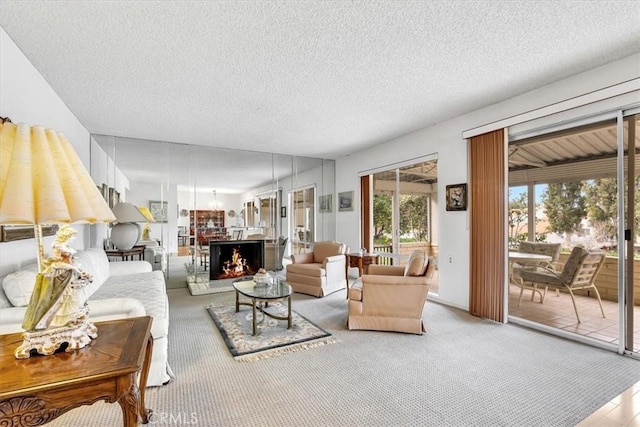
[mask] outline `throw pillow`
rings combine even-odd
[[[406,265],[405,264],[404,276],[419,276],[424,275],[426,268],[426,256],[423,250],[416,250],[412,252],[409,258]]]
[[[23,307],[28,305],[35,284],[38,268],[36,264],[34,264],[12,273],[8,274],[4,279],[2,284],[4,292],[11,303],[14,307]]]

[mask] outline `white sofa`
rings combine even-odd
[[[96,322],[122,318],[148,315],[153,318],[151,333],[154,339],[152,359],[147,386],[159,386],[167,383],[174,377],[168,364],[168,337],[169,319],[168,302],[164,276],[162,270],[152,270],[151,264],[146,261],[109,261],[104,251],[100,249],[89,249],[77,252],[75,259],[80,268],[93,275],[93,281],[87,290],[91,321]],[[1,279],[0,304],[0,334],[23,331],[21,325],[35,280],[37,268],[34,264],[10,274]],[[98,327],[98,340],[101,333]]]

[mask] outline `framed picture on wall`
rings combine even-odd
[[[348,191],[346,192],[340,192],[338,195],[339,206],[339,210],[340,212],[347,211],[353,211],[354,207],[353,206],[354,191]]]
[[[333,195],[330,194],[326,195],[320,196],[319,205],[319,211],[322,212],[331,212],[332,210],[332,196]]]
[[[446,211],[465,211],[467,208],[467,185],[465,182],[464,184],[446,185]]]
[[[108,191],[109,197],[108,201],[110,209],[111,208],[112,208],[117,204],[120,202],[119,197],[119,192],[114,189],[116,188],[113,188],[109,187]]]
[[[167,222],[168,216],[167,218],[168,208],[168,201],[149,201],[149,209],[152,215],[156,222]]]

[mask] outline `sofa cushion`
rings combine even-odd
[[[119,298],[123,297],[134,298],[142,302],[145,308],[146,314],[154,318],[151,331],[154,338],[158,338],[167,335],[169,322],[168,313],[168,303],[166,293],[164,276],[162,271],[158,270],[145,273],[128,274],[109,277],[105,282],[89,299],[94,300],[109,298]]]
[[[80,269],[89,273],[93,276],[93,281],[90,286],[92,290],[89,295],[98,288],[106,281],[110,274],[109,261],[104,250],[95,248],[78,251],[74,257],[74,262]]]
[[[414,250],[410,256],[405,267],[404,276],[420,276],[424,275],[426,268],[426,262],[427,258],[424,252],[420,250]]]
[[[27,306],[30,300],[38,272],[38,268],[36,264],[33,264],[9,274],[4,278],[2,286],[7,297],[14,307],[20,307]]]
[[[326,270],[323,268],[321,263],[310,263],[306,264],[289,264],[287,267],[287,273],[295,273],[305,275],[307,276],[322,277],[326,275]]]

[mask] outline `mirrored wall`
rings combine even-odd
[[[204,248],[211,239],[245,239],[259,237],[273,242],[281,237],[288,240],[283,256],[302,250],[292,243],[300,241],[300,230],[305,240],[335,240],[335,210],[316,212],[317,198],[324,195],[334,195],[335,168],[333,160],[189,145],[100,135],[92,135],[92,175],[97,185],[113,189],[112,194],[118,194],[118,201],[148,208],[154,216],[154,221],[148,223],[149,238],[156,240],[173,256],[191,256],[198,262],[198,247]],[[109,237],[109,226],[92,236],[92,245],[97,246]],[[306,195],[304,206],[300,205],[298,196],[303,191]]]

